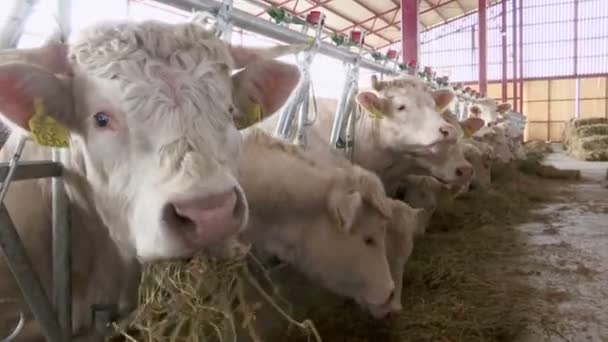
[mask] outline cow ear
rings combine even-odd
[[[437,90],[432,92],[432,96],[435,102],[436,107],[438,111],[439,112],[443,112],[452,101],[453,100],[455,95],[454,94],[451,90],[444,89],[442,90]]]
[[[356,100],[359,104],[369,112],[373,114],[378,117],[382,117],[378,114],[386,114],[385,105],[383,100],[376,94],[372,92],[368,91],[364,91],[357,94]]]
[[[478,131],[480,129],[485,125],[485,121],[479,118],[474,117],[470,117],[460,122],[459,123],[463,129],[471,135]]]
[[[243,68],[252,63],[263,60],[272,60],[283,56],[300,52],[310,48],[310,44],[294,44],[290,45],[284,45],[261,48],[227,45],[235,63],[235,67],[239,69]]]
[[[470,113],[471,113],[475,116],[477,116],[481,114],[481,109],[480,107],[476,105],[472,105],[469,109]]]
[[[351,232],[358,213],[363,203],[362,198],[360,193],[355,191],[345,192],[341,189],[336,189],[331,192],[328,201],[329,211],[335,221],[335,224],[338,229],[343,232]]]
[[[73,126],[74,121],[72,93],[63,82],[50,72],[34,65],[15,63],[0,65],[0,111],[5,119],[26,130],[30,131],[30,121],[35,113],[40,114],[42,109],[45,115],[51,116],[55,121],[68,127]],[[35,106],[36,101],[39,105]]]
[[[248,118],[245,123],[239,124],[240,128],[244,128],[273,114],[284,104],[291,94],[298,83],[300,78],[300,73],[296,66],[273,60],[260,60],[249,65],[244,69],[236,73],[232,78],[234,93],[234,102],[242,115],[244,115]],[[241,123],[243,118],[237,118]]]
[[[503,103],[497,106],[497,112],[503,114],[501,113],[505,113],[511,110],[511,104],[509,103]]]

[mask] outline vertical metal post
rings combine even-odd
[[[70,342],[72,331],[72,299],[71,295],[72,291],[71,276],[71,243],[70,226],[68,216],[68,206],[62,177],[54,177],[51,179],[52,199],[52,242],[53,264],[53,301],[59,322],[62,328],[64,340]],[[52,151],[52,160],[56,162],[60,162],[60,151],[55,148]]]
[[[578,119],[580,116],[580,82],[578,66],[579,62],[579,32],[578,28],[579,24],[579,0],[574,0],[574,38],[573,71],[576,78],[576,86],[575,103],[575,117]]]
[[[524,98],[523,86],[524,80],[524,64],[525,62],[523,56],[523,10],[524,12],[523,0],[519,0],[519,23],[518,21],[519,29],[519,62],[520,60],[519,67],[519,108],[520,112],[523,112]]]
[[[53,271],[53,291],[52,298],[59,323],[62,329],[62,333],[65,341],[67,342],[71,341],[72,329],[72,294],[71,271],[71,239],[67,200],[62,177],[52,177],[51,182],[52,237]],[[72,0],[57,0],[57,16],[62,36],[66,43],[71,32],[72,22]],[[55,162],[60,162],[60,150],[56,148],[52,148],[52,160]]]
[[[401,0],[401,10],[402,18],[401,22],[402,28],[402,51],[404,63],[408,63],[413,60],[419,62],[419,0]]]
[[[502,79],[501,83],[502,87],[502,102],[507,102],[507,67],[508,63],[507,42],[507,5],[506,0],[503,0],[501,6],[502,4],[502,24],[501,28],[502,48]]]
[[[25,248],[3,202],[4,198],[8,191],[13,176],[26,140],[22,138],[10,163],[10,167],[7,176],[2,184],[0,192],[0,250],[4,255],[10,269],[13,274],[26,302],[33,313],[35,318],[39,323],[47,340],[51,342],[62,342],[67,340],[63,338],[61,329],[52,307],[51,303],[46,294],[28,256]]]
[[[512,80],[513,94],[513,103],[514,111],[519,112],[523,112],[523,108],[519,107],[518,87],[517,80],[517,67],[518,63],[517,34],[517,0],[510,0],[512,3],[512,40],[513,62],[513,74],[511,80]]]
[[[479,90],[481,94],[487,95],[487,0],[478,0],[478,14],[479,36],[479,65],[478,63],[479,71]]]
[[[25,24],[28,18],[33,11],[34,6],[38,3],[38,0],[14,0],[12,7],[6,18],[4,25],[0,26],[0,48],[12,48],[16,47],[19,39],[23,33]]]

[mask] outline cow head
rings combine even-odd
[[[477,118],[484,120],[485,124],[489,126],[493,125],[498,119],[497,104],[495,100],[491,98],[483,98],[475,101],[469,108],[469,116]]]
[[[413,162],[426,171],[423,175],[429,175],[434,177],[442,183],[457,188],[462,187],[468,184],[474,176],[474,168],[465,158],[461,142],[459,142],[441,149],[437,154],[422,154],[414,157]]]
[[[405,266],[413,251],[414,237],[419,221],[420,209],[413,209],[406,204],[398,200],[390,200],[392,211],[391,219],[387,228],[386,249],[386,255],[389,262],[391,275],[395,283],[395,292],[391,299],[386,303],[379,305],[370,305],[369,309],[372,315],[376,318],[383,318],[390,314],[397,313],[402,311],[401,296],[403,285],[403,277]]]
[[[335,174],[334,185],[327,189],[326,200],[326,211],[315,219],[315,224],[307,225],[307,231],[304,235],[303,248],[298,252],[299,263],[306,266],[309,273],[328,289],[338,294],[352,298],[367,305],[383,305],[392,298],[395,287],[389,268],[385,252],[385,238],[388,221],[391,214],[390,209],[387,205],[383,187],[379,180],[364,170],[360,170],[360,175]]]
[[[35,111],[35,103],[41,104],[47,119],[52,118],[68,131],[71,169],[86,179],[88,192],[94,207],[123,251],[143,261],[185,256],[219,243],[241,230],[247,222],[248,208],[244,194],[235,176],[240,145],[240,135],[233,122],[233,117],[248,109],[235,107],[233,95],[247,93],[268,114],[283,104],[300,75],[295,67],[272,61],[259,61],[254,65],[246,66],[243,57],[200,26],[193,23],[173,25],[149,21],[140,23],[123,22],[101,23],[84,30],[71,46],[57,45],[24,51],[16,50],[4,52],[0,58],[0,110],[12,125],[30,133],[30,121]],[[246,67],[231,77],[231,71],[235,67]]]
[[[401,153],[415,151],[435,152],[438,146],[454,143],[457,137],[454,128],[445,121],[440,114],[442,110],[448,106],[454,97],[454,93],[448,90],[429,91],[423,82],[411,76],[407,76],[391,81],[378,81],[374,75],[372,81],[373,91],[362,91],[357,96],[357,102],[371,115],[378,118],[379,131],[379,141],[382,146],[389,150]]]
[[[418,225],[416,230],[416,234],[424,234],[432,216],[436,209],[442,194],[449,192],[449,186],[442,183],[433,177],[427,176],[407,175],[400,183],[393,192],[394,197],[406,203],[413,208],[422,210],[418,216]]]
[[[482,151],[482,149],[478,148],[474,142],[468,142],[463,144],[464,155],[466,159],[474,168],[474,176],[470,185],[470,189],[485,189],[489,187],[491,183],[491,168],[492,164],[491,159],[491,155]]]

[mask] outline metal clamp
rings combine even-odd
[[[0,338],[0,342],[10,342],[14,340],[21,332],[25,324],[25,315],[23,311],[20,311],[19,318],[19,320],[16,326],[11,333],[7,336],[3,338]],[[18,305],[18,301],[14,299],[0,299],[0,305],[2,304],[13,303],[17,303]]]
[[[313,125],[316,120],[316,107],[314,91],[310,69],[321,43],[321,36],[325,23],[325,17],[322,16],[317,26],[313,43],[310,48],[296,55],[296,59],[301,75],[301,79],[293,97],[289,101],[279,118],[275,131],[275,135],[284,139],[292,140],[296,144],[306,147],[306,133],[307,127]],[[315,114],[312,119],[309,116],[309,107],[311,96],[315,106],[314,110]],[[297,114],[297,120],[294,133],[294,120]],[[309,28],[304,27],[304,32]]]
[[[114,332],[111,324],[119,319],[118,310],[116,305],[109,305],[95,304],[91,306],[91,315],[93,326],[96,331],[104,336],[108,336],[113,334]]]
[[[341,98],[340,96],[334,117],[332,129],[330,135],[330,145],[335,148],[342,151],[346,155],[348,159],[352,161],[353,157],[355,141],[355,123],[359,115],[358,111],[359,107],[356,103],[356,96],[358,92],[359,71],[365,33],[364,31],[358,44],[359,50],[357,57],[353,63],[345,63],[346,75]]]

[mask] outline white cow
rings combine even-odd
[[[472,168],[455,146],[457,139],[457,130],[440,115],[437,108],[443,108],[452,101],[454,94],[448,90],[431,91],[421,80],[407,76],[390,81],[379,81],[372,76],[374,91],[361,91],[357,96],[357,102],[361,105],[363,113],[356,119],[355,132],[354,163],[378,174],[388,191],[405,175],[412,172],[429,173],[449,183],[465,183],[472,175]],[[316,99],[319,110],[318,120],[312,130],[327,143],[329,139],[335,111],[335,101],[324,99]]]
[[[496,100],[489,98],[482,98],[476,100],[469,108],[469,116],[477,117],[478,118],[483,119],[487,126],[492,126],[497,123],[501,114],[506,113],[511,109],[511,105],[507,103],[497,104]]]
[[[29,123],[35,113],[64,127],[69,148],[61,150],[72,230],[73,333],[75,340],[97,341],[102,339],[91,328],[91,304],[115,306],[118,314],[129,312],[136,304],[140,263],[186,256],[223,242],[247,225],[248,206],[236,176],[241,137],[233,123],[233,117],[241,115],[240,98],[251,98],[270,114],[283,104],[300,77],[296,67],[252,57],[252,52],[242,48],[231,49],[210,32],[192,23],[172,25],[149,21],[140,23],[118,21],[94,25],[83,31],[71,46],[57,45],[35,49],[3,51],[0,55],[0,110],[13,132],[1,157],[6,161],[21,134],[31,134]],[[48,180],[12,183],[5,203],[48,294],[51,283],[50,193]],[[0,298],[22,298],[5,263],[0,261]],[[24,160],[50,159],[50,148],[29,144],[24,153]],[[18,312],[1,310],[0,327],[14,319]],[[41,338],[34,321],[23,340]],[[61,128],[55,128],[56,138],[62,138]],[[234,67],[244,68],[231,78]],[[49,133],[48,123],[42,131]]]
[[[239,178],[250,204],[250,218],[248,229],[242,233],[245,240],[253,243],[256,249],[274,255],[287,262],[316,282],[335,293],[362,301],[371,305],[380,305],[387,302],[396,288],[390,274],[385,252],[386,227],[392,211],[380,180],[372,173],[356,166],[340,167],[318,161],[300,147],[279,140],[258,129],[254,129],[245,133],[239,168],[240,174]]]

